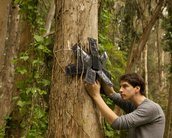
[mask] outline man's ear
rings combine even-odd
[[[140,91],[140,87],[138,86],[135,87],[135,88]]]

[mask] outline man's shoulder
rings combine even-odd
[[[149,111],[153,114],[155,115],[156,114],[164,114],[162,109],[160,105],[157,103],[147,98],[147,100],[146,98],[142,104],[141,104],[139,108],[141,108],[145,110]]]
[[[159,104],[147,98],[146,98],[144,102],[143,101],[144,106],[154,108],[158,108],[156,107],[161,108]]]

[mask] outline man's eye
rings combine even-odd
[[[124,84],[123,87],[124,88],[128,87],[128,85]]]

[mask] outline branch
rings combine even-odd
[[[51,4],[47,17],[45,27],[46,32],[45,32],[44,36],[48,36],[46,35],[50,34],[51,24],[52,26],[52,21],[54,17],[55,13],[55,5],[54,0],[52,0]]]
[[[161,0],[157,5],[153,13],[153,15],[151,19],[144,29],[141,37],[140,38],[138,46],[133,52],[132,50],[130,54],[133,54],[130,57],[129,62],[128,60],[127,71],[125,72],[130,72],[131,70],[131,69],[136,62],[139,61],[141,54],[141,53],[143,50],[147,42],[150,35],[150,33],[159,16],[162,11],[162,7],[164,2],[164,0]]]

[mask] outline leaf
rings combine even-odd
[[[29,56],[25,54],[21,56],[20,55],[20,59],[26,61],[29,59]]]
[[[41,95],[47,94],[48,93],[44,90],[40,90],[39,93]]]
[[[17,58],[14,58],[12,61],[13,64],[16,64],[18,60]]]
[[[50,85],[50,81],[46,79],[42,79],[42,81],[38,82],[44,85],[42,86],[46,86]]]
[[[16,70],[16,72],[22,74],[22,75],[28,72],[27,71],[24,67],[17,67]]]
[[[12,97],[12,100],[18,100],[19,98],[19,96],[16,96]]]
[[[49,53],[50,55],[51,51],[44,45],[40,45],[39,44],[38,49],[42,50],[42,52],[47,53]]]
[[[14,2],[17,4],[18,4],[22,1],[20,0],[15,0]]]
[[[39,59],[35,59],[37,60],[33,60],[32,65],[43,65],[43,61]]]
[[[27,88],[26,90],[26,94],[32,93],[30,94],[35,94],[40,91],[40,89],[35,87],[30,87],[32,88]]]
[[[45,116],[45,112],[39,108],[37,108],[39,107],[35,108],[34,112],[34,116],[38,119],[39,119]]]
[[[26,104],[26,102],[24,101],[19,100],[17,103],[18,106],[21,107],[25,106]]]
[[[38,35],[34,35],[34,37],[35,41],[39,42],[43,42],[44,38],[43,37]]]
[[[40,77],[40,72],[35,72],[34,77],[35,79],[39,79]]]

